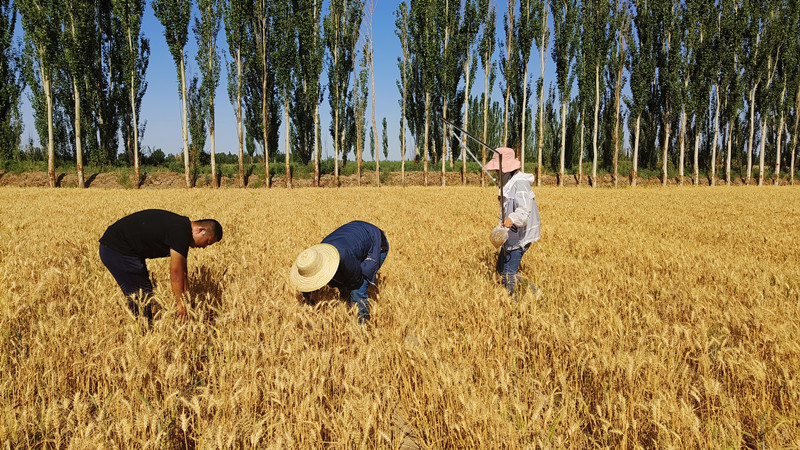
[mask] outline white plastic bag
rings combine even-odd
[[[499,248],[507,241],[508,237],[508,229],[498,224],[491,232],[489,237],[490,241],[494,246],[495,248]]]

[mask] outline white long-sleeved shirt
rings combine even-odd
[[[503,190],[504,198],[504,213],[513,221],[514,226],[509,229],[508,239],[503,246],[508,250],[512,250],[540,240],[540,217],[534,194],[531,186],[535,179],[533,175],[519,171],[506,183]]]

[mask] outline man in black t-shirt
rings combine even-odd
[[[170,277],[172,290],[176,297],[177,313],[184,321],[188,317],[182,297],[188,290],[187,260],[189,247],[203,248],[222,239],[222,227],[216,220],[210,219],[191,221],[186,217],[168,211],[156,209],[150,209],[137,212],[122,218],[107,228],[100,240],[99,250],[100,258],[129,300],[129,306],[136,315],[140,312],[132,297],[140,293],[145,298],[154,292],[146,265],[145,259],[151,258],[170,257]],[[149,303],[145,308],[144,314],[148,319],[153,318]]]

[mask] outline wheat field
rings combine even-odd
[[[497,252],[487,240],[498,213],[496,190],[488,187],[299,189],[58,190],[0,187],[0,442],[3,448],[502,448],[797,448],[800,444],[800,189],[793,187],[743,187],[603,189],[543,187],[535,190],[542,220],[542,239],[525,254],[520,272],[544,292],[524,295],[515,303],[503,290],[493,270]],[[190,320],[183,325],[175,315],[166,259],[148,260],[161,310],[151,325],[130,315],[121,291],[98,257],[98,240],[107,226],[122,216],[144,208],[164,208],[196,219],[217,218],[224,227],[224,240],[205,249],[189,250]],[[345,222],[357,219],[373,222],[385,231],[391,248],[372,295],[372,320],[368,326],[358,325],[354,311],[334,291],[312,306],[288,285],[289,267],[299,252]]]

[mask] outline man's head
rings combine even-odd
[[[191,222],[192,232],[192,242],[190,246],[196,248],[202,248],[220,241],[222,239],[223,233],[222,227],[220,223],[213,219],[202,219],[204,220],[193,221]]]

